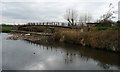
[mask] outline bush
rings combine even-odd
[[[52,40],[59,41],[61,37],[61,34],[58,32],[55,32],[52,38],[54,39]]]
[[[64,32],[65,39],[64,40],[64,41],[69,43],[78,44],[80,40],[79,35],[80,34],[76,31],[71,31],[69,32]]]

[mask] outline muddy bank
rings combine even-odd
[[[11,32],[12,36],[10,36],[6,39],[10,40],[8,39],[13,40],[25,40],[33,42],[42,41],[48,41],[52,38],[48,36],[43,36],[31,34],[18,33],[12,33]]]

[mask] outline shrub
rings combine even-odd
[[[59,41],[61,37],[61,34],[59,32],[55,32],[52,38],[53,38],[54,41]]]

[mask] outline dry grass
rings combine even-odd
[[[108,49],[106,50],[119,51],[120,53],[120,50],[119,45],[120,45],[118,41],[119,39],[118,35],[119,36],[120,36],[118,32],[119,30],[120,32],[120,29],[116,28],[111,29],[111,27],[104,27],[108,29],[105,30],[99,26],[97,27],[101,29],[99,30],[98,31],[95,27],[89,28],[88,27],[84,28],[83,32],[82,33],[80,29],[76,29],[62,28],[55,28],[54,32],[52,33],[54,33],[52,37],[53,40],[63,42],[69,43],[78,44],[91,47],[93,48]],[[50,30],[46,27],[28,27],[30,28],[25,28],[25,30],[30,30],[40,32],[51,32],[51,30]]]
[[[54,36],[55,41],[56,40],[60,40],[61,38],[63,42],[77,44],[81,44],[82,39],[84,41],[82,42],[83,44],[84,42],[85,46],[89,46],[93,48],[99,48],[109,50],[115,51],[119,51],[120,53],[120,49],[118,45],[119,45],[118,42],[118,30],[107,30],[93,31],[80,32],[80,30],[76,30],[68,29],[69,30],[60,29],[58,33],[57,31]]]

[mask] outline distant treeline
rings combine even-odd
[[[29,23],[21,24],[14,25],[10,24],[0,24],[0,26],[23,26],[26,25],[24,26],[37,25],[48,25],[61,26],[69,26],[69,23],[63,22],[27,22]],[[86,26],[93,25],[97,25],[108,26],[112,26],[112,24],[119,26],[120,26],[120,21],[119,20],[115,22],[111,21],[106,21],[96,22],[90,23],[92,22],[85,23],[88,25]],[[78,23],[80,22],[77,23],[73,26],[79,26],[82,25]]]
[[[17,25],[7,24],[0,24],[0,26],[15,26]]]

